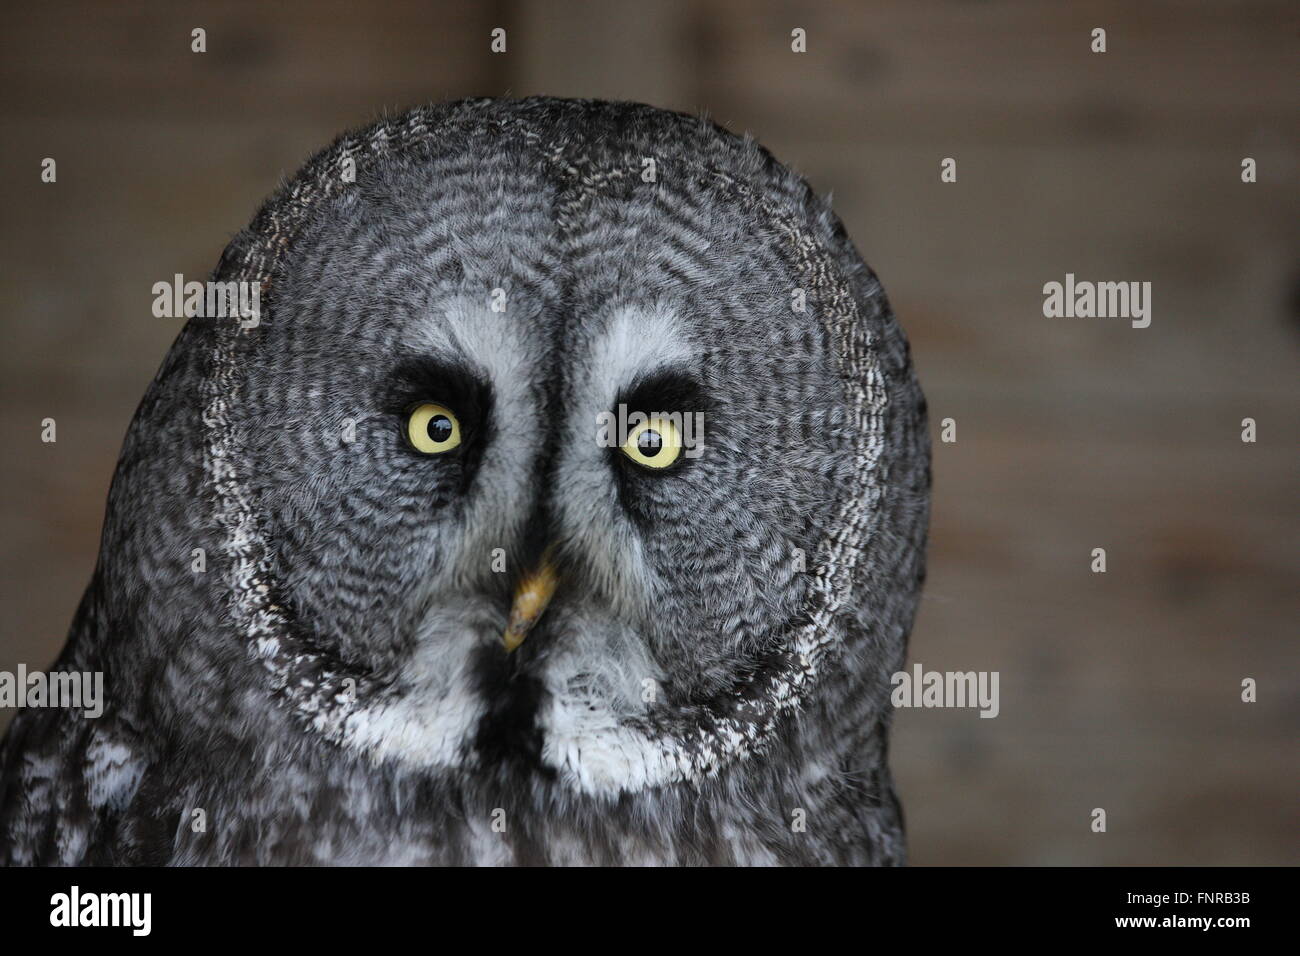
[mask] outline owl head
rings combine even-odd
[[[101,570],[114,592],[133,595],[120,610],[137,658],[157,674],[158,705],[178,715],[235,708],[255,734],[260,706],[305,741],[411,773],[506,781],[597,799],[837,759],[887,725],[888,675],[900,665],[921,582],[929,480],[923,400],[886,298],[826,204],[760,146],[699,119],[638,105],[543,99],[466,101],[412,111],[343,137],[308,163],[229,245],[212,279],[257,290],[257,316],[191,318],[132,427],[114,491]],[[210,686],[180,690],[169,677],[200,656]],[[185,563],[196,550],[207,556],[202,575]]]

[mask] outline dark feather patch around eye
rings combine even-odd
[[[706,434],[696,438],[706,438],[711,404],[702,383],[693,375],[683,370],[668,368],[639,377],[619,392],[613,411],[616,422],[621,405],[629,415],[636,412],[651,416],[661,413],[679,413],[683,418],[703,412]],[[638,528],[646,532],[654,527],[659,509],[654,487],[668,475],[678,473],[690,467],[693,461],[691,457],[684,456],[667,469],[652,472],[628,459],[616,446],[610,449],[615,474],[617,495],[624,512]]]
[[[432,358],[406,359],[392,371],[383,387],[382,404],[386,412],[401,417],[415,404],[427,401],[439,403],[452,410],[460,421],[464,439],[468,442],[471,432],[482,432],[488,424],[492,400],[491,386],[463,365]]]
[[[663,414],[678,414],[684,419],[691,419],[686,425],[693,440],[701,440],[704,436],[694,434],[692,427],[697,413],[703,413],[706,430],[710,407],[705,389],[697,378],[684,370],[667,368],[639,377],[619,392],[612,414],[617,422],[622,409],[630,416],[638,412],[648,417]],[[614,456],[620,465],[634,472],[643,472],[641,468],[632,464],[616,447]],[[670,467],[661,471],[658,476],[685,468],[693,457],[685,455]]]
[[[628,386],[621,390],[616,401],[616,406],[625,405],[629,413],[638,411],[647,414],[679,412],[684,415],[705,412],[707,417],[707,395],[700,381],[688,372],[671,368],[658,371],[639,377]]]
[[[455,414],[460,424],[461,445],[444,456],[448,463],[457,462],[460,468],[462,491],[467,490],[475,473],[484,447],[491,437],[493,396],[491,386],[467,366],[431,357],[414,357],[405,360],[395,367],[380,387],[379,401],[386,414],[392,417],[394,429],[403,430],[412,407],[422,402],[433,402],[444,406]]]

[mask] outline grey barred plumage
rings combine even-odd
[[[274,196],[228,247],[213,278],[257,283],[263,296],[260,324],[191,318],[169,354],[129,431],[110,497],[99,564],[59,666],[106,671],[109,709],[98,722],[51,710],[20,715],[0,756],[0,851],[10,862],[341,863],[901,863],[902,825],[886,762],[889,674],[900,668],[922,576],[929,479],[924,407],[903,336],[876,281],[823,201],[760,147],[702,120],[633,104],[536,99],[467,101],[416,110],[338,139]],[[648,412],[704,412],[703,452],[658,474],[595,442],[597,416],[632,397]],[[402,441],[405,417],[419,401],[451,409],[466,437],[452,456],[423,456]],[[500,639],[528,570],[544,564],[555,576],[521,646],[509,653]],[[192,548],[210,556],[206,574],[189,571]]]

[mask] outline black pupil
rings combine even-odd
[[[643,456],[652,458],[658,455],[664,446],[660,433],[650,429],[641,432],[637,441],[638,449]]]
[[[435,443],[444,443],[452,437],[453,425],[450,419],[444,415],[436,415],[430,419],[427,428],[428,437]]]

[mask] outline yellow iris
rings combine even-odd
[[[637,465],[652,469],[668,468],[682,456],[682,443],[679,430],[670,419],[655,417],[640,423],[631,430],[620,450]]]
[[[430,402],[418,404],[409,414],[407,424],[407,437],[413,447],[424,454],[437,454],[449,451],[461,444],[461,432],[459,422],[454,413],[444,406]]]

